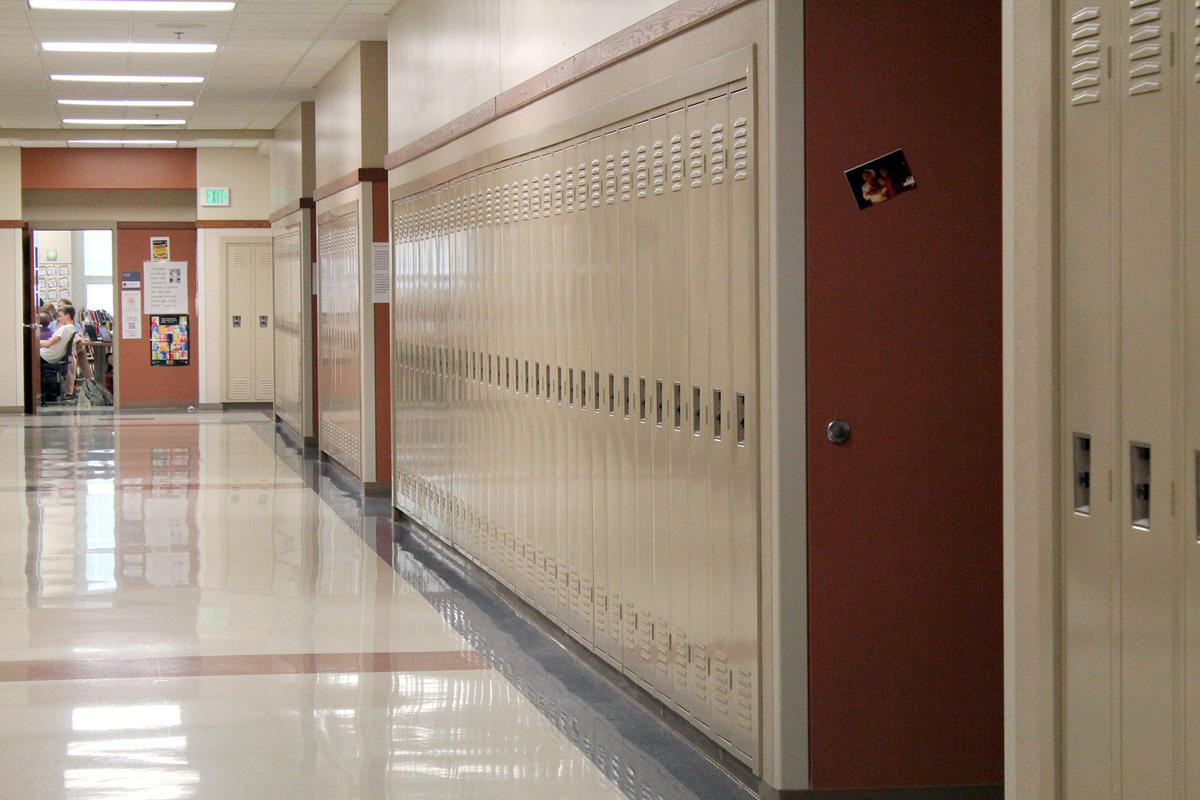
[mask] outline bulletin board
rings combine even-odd
[[[189,362],[189,314],[177,314],[173,315],[150,315],[151,366],[187,366]]]

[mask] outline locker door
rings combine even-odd
[[[1174,3],[1136,0],[1115,20],[1121,26],[1119,62],[1113,65],[1123,103],[1119,105],[1121,229],[1119,391],[1121,399],[1118,483],[1120,542],[1121,651],[1119,677],[1122,700],[1120,723],[1122,797],[1172,797],[1175,777],[1177,604],[1176,545],[1172,477],[1176,460],[1173,405],[1175,392],[1172,320],[1176,320],[1176,217],[1174,212],[1178,173],[1175,72],[1168,68],[1170,30],[1174,30]]]
[[[226,402],[250,401],[254,399],[255,354],[256,336],[254,328],[256,324],[254,295],[255,289],[254,256],[254,246],[250,244],[231,244],[226,245],[226,317],[225,324]]]
[[[759,509],[757,395],[758,358],[757,253],[756,247],[754,150],[753,99],[749,89],[739,89],[730,95],[731,142],[729,171],[731,180],[729,226],[731,245],[730,333],[731,368],[731,393],[726,413],[730,418],[726,429],[733,451],[732,524],[732,630],[731,649],[735,718],[732,743],[749,758],[758,758],[758,727],[759,579]]]
[[[1199,9],[1193,17],[1182,16],[1180,42],[1192,41],[1192,46],[1181,51],[1191,56],[1179,59],[1184,89],[1184,147],[1183,237],[1185,304],[1184,314],[1185,416],[1187,449],[1183,456],[1183,490],[1180,494],[1184,503],[1179,538],[1185,548],[1184,563],[1184,672],[1187,682],[1184,694],[1186,750],[1183,755],[1186,768],[1184,797],[1200,797],[1200,411],[1200,255],[1200,102],[1200,13]]]
[[[711,589],[708,602],[711,636],[709,682],[713,731],[727,743],[732,740],[732,674],[730,670],[732,547],[731,493],[733,454],[728,414],[732,376],[730,337],[731,256],[729,210],[729,135],[728,94],[722,94],[707,101],[707,117],[704,132],[708,171],[705,182],[708,195],[708,300],[711,382],[704,399],[709,408],[702,434],[710,449],[709,510]]]
[[[652,325],[654,314],[654,208],[649,194],[638,191],[637,186],[648,173],[650,120],[642,120],[624,131],[626,138],[622,141],[618,190],[621,204],[632,206],[633,240],[634,294],[627,297],[626,305],[632,309],[632,389],[635,395],[632,423],[634,445],[637,554],[637,602],[633,621],[634,641],[634,674],[647,688],[654,683],[652,630],[655,611],[655,548],[654,481],[652,447],[654,378]]]
[[[672,619],[669,640],[671,651],[671,696],[681,710],[691,710],[689,661],[690,643],[689,634],[692,624],[690,561],[681,554],[689,553],[696,533],[691,528],[692,510],[690,504],[690,416],[686,406],[690,391],[690,306],[685,229],[687,219],[685,185],[685,149],[686,129],[685,110],[681,107],[668,112],[668,129],[665,202],[667,206],[668,227],[664,267],[667,271],[675,300],[667,309],[670,332],[670,375],[668,397],[670,435],[671,489],[671,548],[675,556],[670,578]]]
[[[650,377],[651,407],[651,469],[653,516],[653,626],[652,685],[660,696],[670,696],[670,637],[672,614],[672,572],[675,559],[672,552],[670,447],[672,434],[670,349],[672,334],[669,310],[673,296],[668,256],[668,246],[671,222],[666,184],[667,120],[665,113],[651,118],[647,139],[649,147],[647,162],[637,176],[635,185],[638,201],[650,204],[651,234],[650,238],[651,292],[654,298],[645,335],[649,337],[651,353]]]
[[[273,269],[271,248],[270,244],[254,244],[253,248],[254,264],[254,311],[253,322],[254,344],[254,400],[261,402],[272,402],[274,398],[274,338],[275,318],[273,292]]]
[[[1115,95],[1107,58],[1119,27],[1111,2],[1104,7],[1072,5],[1065,9],[1064,31],[1067,36],[1061,75],[1065,76],[1063,124],[1063,289],[1064,439],[1061,443],[1064,496],[1062,500],[1063,601],[1064,797],[1109,799],[1116,788],[1113,757],[1118,715],[1114,623],[1119,598],[1114,577],[1119,567],[1111,484],[1115,459],[1120,458],[1112,432],[1114,423],[1113,397],[1116,331],[1115,286],[1119,232],[1110,220],[1115,209]]]
[[[689,683],[691,702],[689,709],[706,729],[711,722],[708,688],[710,625],[709,619],[711,522],[709,510],[711,438],[704,433],[710,428],[707,396],[711,386],[711,370],[709,332],[708,214],[707,170],[705,148],[707,112],[704,102],[690,100],[685,111],[686,133],[684,141],[685,176],[687,279],[689,302],[689,382],[684,386],[685,428],[689,441],[689,506],[692,516],[691,528],[693,540],[689,549],[690,626]]]

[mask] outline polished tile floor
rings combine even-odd
[[[80,408],[0,420],[0,450],[17,456],[0,461],[0,763],[0,799],[349,798],[636,798],[640,800],[752,798],[744,786],[577,658],[538,621],[524,616],[424,533],[393,523],[388,501],[365,500],[338,470],[295,448],[261,412],[125,413]]]

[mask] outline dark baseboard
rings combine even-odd
[[[223,402],[219,407],[223,410],[228,411],[245,410],[252,410],[273,411],[273,404],[269,402]]]
[[[890,788],[779,790],[762,783],[759,792],[761,800],[1004,800],[1003,785],[980,785]]]

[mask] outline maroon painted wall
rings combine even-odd
[[[928,0],[806,0],[805,40],[807,347],[809,556],[810,758],[814,788],[996,784],[1003,774],[1002,612],[1000,4],[994,0],[961,6]],[[844,171],[902,146],[918,188],[861,211]],[[853,433],[846,444],[831,444],[824,428],[835,417],[850,421]]]

